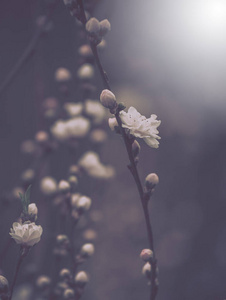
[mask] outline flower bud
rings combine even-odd
[[[33,154],[35,152],[36,148],[34,141],[30,140],[25,140],[21,145],[21,152],[24,154]]]
[[[82,65],[79,69],[78,68],[77,74],[80,79],[89,79],[93,77],[94,75],[94,69],[92,65],[87,63],[87,64]]]
[[[62,246],[67,246],[69,243],[69,239],[67,235],[58,235],[56,238],[57,245]]]
[[[81,271],[77,273],[75,277],[75,283],[81,286],[85,286],[86,284],[89,280],[87,273],[85,271]]]
[[[90,243],[86,243],[88,244],[84,244],[81,249],[81,255],[84,257],[89,257],[93,255],[95,250],[94,245]]]
[[[88,241],[93,241],[97,238],[97,234],[95,230],[91,229],[86,229],[83,234],[83,238]]]
[[[76,176],[70,176],[68,179],[69,184],[74,187],[76,187],[78,184],[78,180]]]
[[[79,54],[83,57],[88,58],[92,57],[93,54],[92,53],[91,47],[87,44],[82,45],[79,49]]]
[[[150,276],[151,272],[151,266],[149,262],[148,262],[143,266],[142,270],[142,274],[148,277]]]
[[[154,173],[150,173],[145,179],[145,185],[148,191],[152,190],[155,186],[156,185],[159,183],[159,179],[158,175]]]
[[[40,189],[43,194],[47,196],[48,196],[52,195],[57,192],[57,183],[55,179],[51,177],[47,176],[48,177],[43,177],[40,183]]]
[[[8,293],[9,289],[9,286],[8,281],[4,276],[0,275],[0,295]]]
[[[85,196],[81,196],[78,200],[76,204],[77,209],[83,212],[89,210],[89,209],[91,205],[91,199],[89,197]]]
[[[146,262],[150,261],[153,257],[153,251],[149,249],[143,249],[140,254],[141,259],[142,259]]]
[[[106,19],[103,20],[99,23],[100,27],[100,32],[98,33],[102,36],[106,35],[111,29],[111,25],[109,21]]]
[[[132,150],[134,158],[136,158],[137,157],[139,153],[141,148],[139,144],[135,139],[132,145]]]
[[[43,276],[39,276],[36,281],[36,286],[40,289],[45,289],[45,288],[50,286],[51,282],[51,280],[48,276],[42,275]]]
[[[35,171],[32,169],[28,169],[24,171],[21,176],[22,181],[26,184],[31,184],[33,181],[35,177]]]
[[[68,288],[67,290],[66,288],[63,294],[63,298],[66,299],[74,299],[75,293],[73,289]]]
[[[66,193],[70,191],[70,185],[68,181],[62,180],[61,180],[58,185],[58,190],[62,193]]]
[[[35,203],[32,203],[28,205],[28,214],[31,215],[37,216],[38,212],[38,209]]]
[[[47,132],[43,131],[38,131],[35,136],[35,138],[36,142],[40,144],[44,144],[49,140],[49,136]]]
[[[115,127],[119,126],[118,125],[118,123],[116,119],[117,118],[109,118],[108,121],[109,126],[112,131],[114,131]]]
[[[71,165],[69,169],[70,176],[71,175],[78,175],[78,174],[80,170],[78,166],[76,165]]]
[[[58,68],[55,73],[55,80],[58,82],[65,82],[70,80],[72,76],[70,71],[68,69],[64,68]]]
[[[96,18],[92,18],[88,20],[86,24],[86,30],[89,34],[93,35],[98,36],[100,31],[100,23]]]
[[[60,278],[64,280],[69,280],[71,277],[71,273],[69,269],[64,268],[64,269],[61,270],[59,274]]]
[[[106,89],[102,91],[100,97],[100,101],[104,107],[109,108],[107,109],[113,110],[117,108],[117,104],[115,95],[110,91],[110,90]]]

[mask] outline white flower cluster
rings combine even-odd
[[[103,179],[108,179],[113,177],[115,173],[113,168],[111,166],[107,166],[103,165],[100,161],[100,159],[97,153],[90,151],[88,151],[82,156],[78,163],[78,164],[81,168],[85,170],[85,172],[92,177]]]
[[[154,148],[158,148],[159,144],[158,139],[161,139],[158,135],[159,131],[157,129],[161,123],[161,121],[160,120],[156,120],[157,116],[153,114],[148,119],[144,116],[141,115],[134,107],[130,107],[127,113],[124,111],[120,111],[120,116],[122,123],[122,127],[128,129],[130,134],[136,137],[141,138],[151,147]],[[112,131],[116,125],[117,127],[117,122],[115,118],[110,118],[109,121],[109,126],[111,127]]]
[[[59,141],[64,141],[68,139],[75,138],[81,138],[85,136],[89,131],[90,127],[90,123],[88,119],[84,117],[80,116],[76,117],[75,117],[68,120],[58,120],[51,128],[51,132],[54,137]]]
[[[20,244],[24,246],[31,247],[33,246],[40,241],[41,236],[43,231],[42,227],[40,225],[36,225],[33,221],[33,223],[27,223],[21,224],[17,222],[15,222],[14,221],[13,226],[10,231],[10,234],[17,244]]]
[[[69,102],[64,104],[64,109],[70,118],[71,119],[65,120],[61,119],[55,122],[51,128],[51,132],[55,139],[62,142],[74,138],[81,138],[87,135],[90,129],[91,125],[89,119],[80,114],[84,112],[85,115],[91,119],[94,124],[100,124],[104,120],[105,116],[105,111],[102,105],[97,100],[93,100],[87,99],[83,105],[81,102],[77,103]]]

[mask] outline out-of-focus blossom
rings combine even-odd
[[[95,124],[100,124],[103,120],[105,117],[105,111],[103,107],[99,102],[99,101],[90,100],[86,100],[85,105],[85,110],[86,114],[92,117]]]
[[[107,135],[105,131],[101,129],[94,129],[90,134],[90,138],[92,142],[97,143],[101,143],[105,141],[106,141],[107,137]]]
[[[87,57],[91,57],[93,55],[92,52],[91,47],[87,44],[83,45],[79,48],[79,54],[84,57],[87,58]]]
[[[58,185],[58,190],[63,193],[65,193],[71,190],[69,189],[71,188],[69,182],[65,180],[61,180]]]
[[[75,277],[75,282],[78,284],[85,285],[89,280],[87,273],[85,271],[81,271],[77,273]]]
[[[89,151],[90,152],[86,152],[79,161],[78,163],[80,167],[81,167],[91,176],[96,178],[107,179],[112,178],[114,175],[114,169],[110,166],[106,166],[101,163],[100,160],[99,156],[95,152]]]
[[[158,126],[162,123],[160,122],[162,121],[156,120],[157,116],[153,114],[152,114],[150,118],[147,119],[146,117],[141,115],[134,107],[130,107],[127,114],[125,111],[120,111],[120,115],[122,122],[122,127],[125,128],[129,129],[130,134],[136,136],[134,137],[143,138],[146,143],[151,147],[154,148],[158,148],[159,144],[158,139],[161,139],[158,135],[159,131],[157,130]]]
[[[66,125],[65,121],[61,120],[59,120],[55,122],[51,128],[51,132],[54,137],[59,141],[65,141],[67,138],[67,132]]]
[[[40,183],[40,190],[41,190],[43,194],[48,196],[53,194],[56,193],[57,189],[57,183],[55,179],[51,177],[48,176],[43,178],[42,179]]]
[[[51,127],[51,131],[54,137],[59,141],[64,141],[71,138],[80,138],[85,136],[88,132],[90,128],[90,124],[89,120],[81,116],[77,117],[75,117],[71,119],[65,121],[61,120],[59,120]]]
[[[94,69],[92,65],[87,63],[88,64],[83,64],[78,70],[77,74],[80,79],[89,79],[93,77],[94,75]]]
[[[83,245],[81,249],[81,255],[86,256],[84,257],[89,257],[93,255],[95,250],[94,245],[91,243],[87,243]]]
[[[68,116],[73,117],[80,115],[83,109],[83,107],[82,103],[75,103],[71,102],[73,103],[66,103],[64,104],[64,108],[68,115]]]
[[[13,224],[13,228],[11,228],[10,233],[11,237],[14,239],[17,244],[19,244],[30,247],[34,245],[39,242],[43,231],[42,227],[39,225],[34,224],[36,223],[21,224],[17,222],[14,222]]]
[[[71,119],[69,119],[66,123],[67,136],[70,138],[75,138],[84,137],[88,132],[90,128],[90,124],[89,120],[81,116],[82,117],[78,117]]]
[[[71,77],[71,73],[68,69],[64,68],[58,68],[55,73],[55,80],[59,82],[64,82],[70,80],[72,76]]]

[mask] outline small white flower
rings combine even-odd
[[[28,214],[31,215],[37,215],[38,213],[38,209],[35,203],[32,203],[28,205]]]
[[[134,107],[130,107],[127,114],[124,110],[120,112],[120,116],[122,121],[122,127],[125,128],[129,129],[130,134],[136,136],[134,137],[143,138],[146,143],[151,147],[154,148],[158,148],[159,144],[160,143],[156,140],[161,138],[158,135],[159,131],[157,130],[158,126],[162,123],[160,122],[162,121],[156,120],[157,116],[153,114],[148,119],[144,116],[141,115]]]
[[[31,247],[32,246],[39,242],[43,231],[42,227],[39,224],[39,226],[34,223],[25,224],[21,224],[17,222],[14,222],[13,224],[13,228],[11,228],[10,233],[11,237],[14,239],[17,244],[21,244],[22,245]]]

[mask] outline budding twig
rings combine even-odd
[[[118,123],[119,128],[125,144],[130,163],[128,167],[135,181],[139,194],[144,214],[147,232],[150,249],[153,251],[153,258],[151,262],[152,271],[151,274],[151,287],[150,300],[154,300],[156,296],[157,292],[157,286],[155,281],[156,279],[156,260],[155,256],[153,236],[149,213],[148,210],[148,200],[145,192],[141,183],[134,156],[132,150],[132,144],[122,125],[121,119],[119,115],[119,109],[117,109],[115,113],[115,117]],[[96,44],[90,39],[90,46],[92,50],[95,60],[103,81],[104,87],[111,91],[111,89],[108,78],[107,74],[104,70],[101,63],[98,53]],[[80,7],[80,12],[81,16],[80,20],[82,20],[84,27],[87,21],[82,0],[77,0]]]

